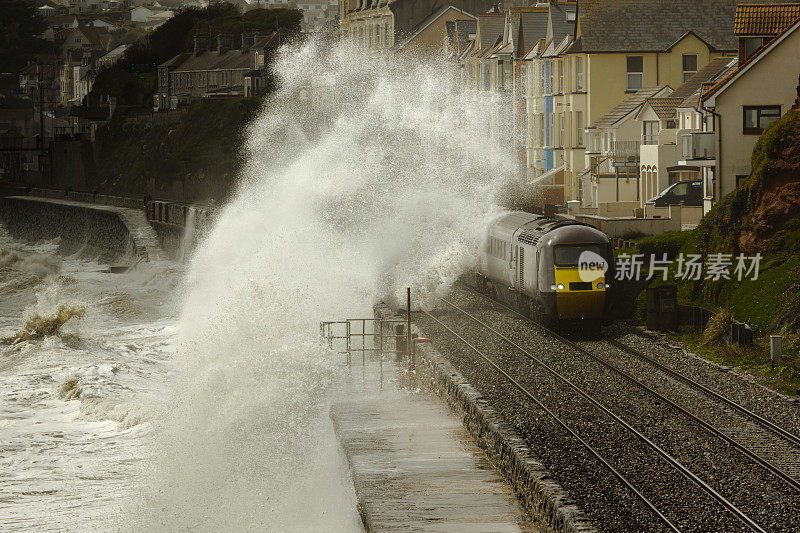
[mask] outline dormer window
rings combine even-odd
[[[566,14],[566,21],[569,22],[574,22],[576,18],[576,13],[573,11],[568,11]]]
[[[749,58],[754,54],[762,47],[764,43],[764,39],[761,37],[749,37],[745,39],[745,60]]]

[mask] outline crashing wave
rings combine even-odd
[[[119,430],[123,430],[131,428],[144,422],[146,418],[138,406],[125,404],[100,397],[87,392],[81,385],[80,376],[72,375],[63,380],[58,386],[57,393],[59,398],[66,401],[77,400],[81,401],[80,410],[80,418],[87,421],[115,421]]]
[[[86,305],[81,305],[59,304],[54,314],[47,316],[43,316],[35,313],[28,316],[22,329],[12,336],[0,338],[0,344],[11,345],[26,341],[37,340],[47,337],[57,335],[61,332],[61,328],[68,322],[73,319],[81,319],[86,315]]]

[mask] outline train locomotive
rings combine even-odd
[[[524,314],[550,327],[559,327],[574,321],[581,321],[586,327],[598,328],[606,314],[608,301],[607,294],[614,267],[613,249],[606,235],[593,227],[574,221],[553,218],[522,212],[510,212],[502,215],[489,224],[478,258],[476,282],[480,290],[516,308]]]

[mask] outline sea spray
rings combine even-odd
[[[157,424],[156,458],[141,505],[129,519],[132,530],[275,530],[338,531],[358,528],[354,502],[327,419],[327,407],[343,366],[340,358],[324,349],[317,338],[320,320],[371,315],[371,306],[381,299],[396,300],[411,285],[416,303],[428,306],[473,262],[483,222],[497,211],[494,192],[514,173],[515,159],[488,139],[487,106],[453,89],[447,64],[371,57],[342,45],[333,47],[313,42],[281,50],[274,70],[280,87],[248,132],[247,163],[238,191],[192,259],[180,327],[174,395],[168,398]]]

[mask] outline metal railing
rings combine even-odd
[[[346,355],[348,365],[352,364],[352,358],[354,354],[361,354],[362,364],[366,364],[367,354],[373,354],[381,359],[384,354],[394,354],[400,351],[407,351],[406,344],[408,325],[408,321],[396,318],[392,319],[370,318],[354,318],[338,321],[325,321],[320,323],[320,334],[323,341],[330,350],[342,355]]]

